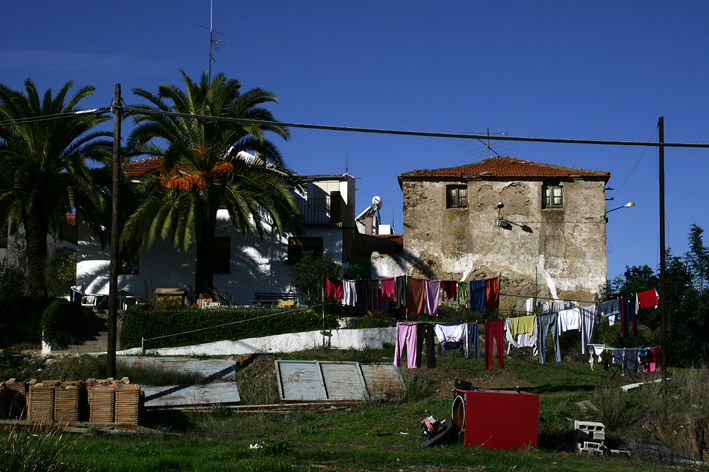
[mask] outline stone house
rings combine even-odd
[[[382,276],[393,276],[399,270],[413,276],[462,281],[499,276],[501,292],[519,297],[501,297],[501,308],[521,310],[525,299],[533,296],[591,301],[606,280],[606,244],[605,189],[611,173],[534,162],[508,157],[496,157],[463,166],[436,169],[416,170],[399,174],[398,178],[403,194],[404,255],[393,265],[391,259],[372,262]]]

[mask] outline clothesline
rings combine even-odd
[[[522,298],[535,298],[539,300],[566,301],[571,302],[585,303],[594,304],[598,302],[594,301],[589,301],[573,299],[554,298],[524,295],[520,295],[500,293],[499,296],[504,296]]]

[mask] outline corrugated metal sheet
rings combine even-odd
[[[370,399],[386,399],[401,395],[405,388],[399,370],[390,364],[364,365],[354,362],[286,361],[279,360],[275,363],[281,401],[292,402],[317,401],[362,401]]]
[[[232,382],[217,382],[206,385],[197,385],[163,386],[157,387],[147,386],[141,387],[145,394],[145,408],[164,408],[195,405],[235,404],[241,401],[236,383]]]
[[[206,377],[207,382],[229,378],[233,378],[236,367],[236,361],[227,359],[205,359],[182,357],[162,357],[140,356],[123,356],[118,358],[118,362],[129,365],[144,366],[155,366],[169,370],[201,374]]]

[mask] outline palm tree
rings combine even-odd
[[[0,121],[10,121],[0,127],[0,219],[10,218],[12,232],[20,225],[24,226],[28,275],[26,293],[31,296],[46,293],[45,269],[47,254],[47,233],[58,239],[61,235],[66,213],[81,205],[90,205],[99,209],[103,207],[102,193],[92,185],[91,173],[86,164],[87,159],[106,162],[112,149],[112,140],[98,138],[111,136],[110,132],[90,131],[109,117],[87,113],[76,113],[79,101],[94,93],[94,86],[83,86],[65,103],[72,82],[67,82],[53,98],[50,88],[41,99],[34,82],[27,78],[24,93],[0,83]]]
[[[163,157],[163,167],[160,176],[145,176],[141,188],[146,198],[125,224],[121,239],[122,247],[136,251],[150,246],[158,236],[185,252],[192,243],[196,243],[195,288],[200,294],[213,288],[212,262],[218,209],[223,208],[228,211],[230,224],[244,235],[255,229],[262,238],[267,227],[275,229],[279,235],[299,230],[301,217],[290,189],[298,185],[298,178],[285,167],[279,150],[263,136],[268,130],[287,140],[290,134],[286,128],[277,124],[255,124],[227,121],[212,121],[188,117],[150,113],[155,111],[259,120],[273,122],[272,114],[261,104],[278,101],[272,93],[256,88],[240,93],[240,82],[219,74],[210,82],[206,73],[202,75],[200,83],[192,82],[182,70],[186,93],[173,85],[161,84],[157,96],[141,88],[132,89],[135,94],[148,100],[152,105],[133,106],[144,111],[131,112],[138,124],[128,139],[128,146],[143,154]],[[248,160],[243,151],[253,151],[257,159]],[[168,146],[163,148],[156,142],[164,142]]]

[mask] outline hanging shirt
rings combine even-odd
[[[380,297],[380,309],[387,309],[389,306],[389,299],[394,296],[395,292],[395,280],[392,276],[391,278],[386,278],[380,279],[381,288]]]
[[[343,293],[342,300],[342,304],[346,306],[355,307],[357,298],[356,292],[355,281],[353,280],[342,280]]]
[[[406,291],[407,293],[406,284],[407,276],[397,276],[395,279],[395,286],[396,308],[406,307]]]
[[[334,279],[326,278],[326,294],[330,300],[330,298],[334,298],[340,301],[343,295],[343,285],[342,280],[338,279]]]
[[[515,333],[515,330],[512,326],[512,321],[516,319],[505,319],[505,325],[506,337],[508,344],[507,354],[509,355],[512,347],[518,348],[527,347],[532,347],[535,352],[538,338],[537,329],[536,316],[529,316],[528,318],[532,318],[532,332],[528,333],[525,331]],[[528,317],[521,317],[526,318]]]
[[[457,283],[458,305],[462,306],[467,308],[469,303],[469,285],[467,281],[462,281]]]
[[[570,330],[580,330],[581,328],[580,311],[577,307],[572,309],[564,310],[558,312],[559,316],[559,325],[560,333]]]
[[[453,281],[442,281],[441,286],[443,293],[448,299],[456,299],[457,291],[457,282]]]
[[[438,323],[434,326],[434,330],[439,341],[439,355],[442,348],[448,350],[460,349],[462,354],[464,355],[464,344],[467,328],[466,323]]]
[[[525,333],[531,336],[533,333],[535,324],[535,316],[531,315],[529,316],[525,316],[514,318],[508,318],[511,331],[511,334],[514,338],[520,334]]]
[[[470,293],[470,307],[471,311],[478,312],[485,312],[485,303],[486,281],[484,280],[469,281]]]
[[[438,307],[440,294],[441,280],[431,280],[427,279],[425,282],[426,292],[426,298],[424,306],[424,313],[433,316],[438,316]]]
[[[636,296],[638,308],[658,307],[658,297],[656,289],[653,289],[638,293]]]

